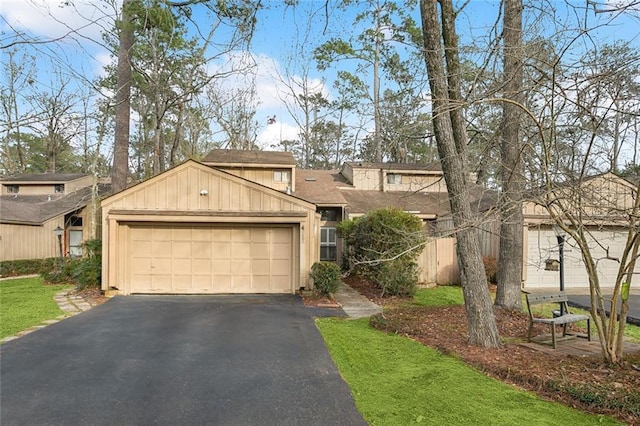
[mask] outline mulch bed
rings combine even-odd
[[[411,304],[409,299],[379,297],[379,290],[358,277],[348,277],[347,283],[373,301],[386,307],[384,314],[371,318],[371,324],[378,329],[404,335],[446,354],[456,357],[495,378],[534,392],[545,398],[595,414],[605,414],[632,425],[640,425],[640,353],[625,354],[625,362],[618,366],[606,365],[599,357],[554,356],[519,345],[525,341],[528,325],[528,315],[524,313],[495,308],[494,311],[503,346],[497,349],[482,348],[468,344],[467,320],[464,306],[422,307]],[[535,326],[534,335],[548,334],[548,327],[540,324]]]

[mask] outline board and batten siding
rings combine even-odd
[[[296,286],[309,287],[309,268],[318,257],[319,219],[315,205],[278,191],[190,160],[172,169],[105,199],[102,203],[103,231],[103,289],[125,285],[127,261],[121,259],[128,251],[129,226],[133,223],[170,223],[179,224],[194,223],[215,225],[220,224],[291,224],[294,230],[295,250],[294,260],[299,267],[295,279]]]
[[[59,256],[59,249],[58,240],[53,230],[58,226],[63,227],[64,225],[62,216],[46,222],[42,225],[29,226],[25,225],[7,224],[0,224],[0,261],[27,259],[35,259],[55,257]]]

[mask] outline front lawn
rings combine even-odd
[[[467,425],[489,424],[496,425],[530,424],[535,425],[570,424],[618,424],[610,418],[589,415],[562,405],[542,400],[531,394],[490,378],[458,360],[440,353],[408,338],[381,332],[370,327],[367,320],[318,319],[317,323],[332,356],[341,373],[349,385],[357,406],[367,422],[372,425],[444,424]]]
[[[55,318],[64,313],[55,302],[53,298],[56,293],[69,287],[65,285],[44,285],[42,279],[38,277],[34,277],[0,281],[0,339],[9,336],[33,326],[40,324],[46,320]]]

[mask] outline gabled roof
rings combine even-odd
[[[0,182],[4,184],[33,183],[47,183],[51,184],[68,182],[88,176],[90,174],[80,173],[39,173],[37,174],[27,174],[13,175],[0,178]]]
[[[213,149],[201,162],[208,165],[213,165],[224,164],[237,166],[242,164],[263,165],[280,165],[295,166],[296,163],[292,153],[276,151],[238,150]]]
[[[4,195],[0,196],[0,202],[2,206],[0,209],[0,223],[4,223],[34,225],[40,225],[49,220],[82,208],[91,202],[91,187],[86,187],[67,195],[58,194],[44,195],[22,195],[18,194]],[[99,185],[99,195],[107,193],[111,188],[107,185]]]
[[[347,203],[339,188],[352,187],[343,176],[336,170],[296,170],[296,182],[294,195],[316,204],[337,206],[342,205],[346,205]]]

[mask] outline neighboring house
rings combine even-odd
[[[62,254],[66,256],[81,256],[83,252],[82,244],[90,235],[92,212],[91,208],[93,176],[85,174],[71,174],[54,173],[50,174],[26,174],[1,178],[0,209],[0,260],[36,259],[60,256],[60,247],[58,238],[54,231],[58,228],[63,230],[61,237]],[[100,184],[101,192],[105,193],[106,187]]]
[[[200,162],[190,160],[170,170],[102,200],[103,234],[103,290],[114,289],[123,294],[140,293],[292,293],[301,288],[310,288],[309,270],[317,260],[340,261],[341,243],[336,235],[336,225],[340,220],[360,216],[375,208],[395,206],[417,215],[423,219],[427,228],[442,214],[449,214],[448,196],[439,167],[419,165],[372,163],[346,163],[340,171],[298,170],[291,153],[258,151],[214,150]],[[437,278],[437,248],[434,238],[421,257],[423,282],[434,283]],[[449,243],[448,252],[453,251],[453,243]]]
[[[552,226],[553,221],[544,205],[552,200],[556,204],[566,205],[565,210],[576,216],[580,215],[592,254],[596,261],[601,287],[610,287],[614,285],[629,230],[629,216],[635,202],[637,187],[626,180],[611,173],[606,173],[584,179],[579,184],[558,186],[550,197],[541,195],[524,204],[524,252],[525,266],[523,274],[523,286],[525,290],[541,288],[559,288],[559,272],[544,269],[548,259],[559,260],[558,241]],[[565,289],[589,287],[589,282],[580,249],[572,239],[567,236],[564,246]],[[636,273],[640,272],[640,264],[636,269]]]

